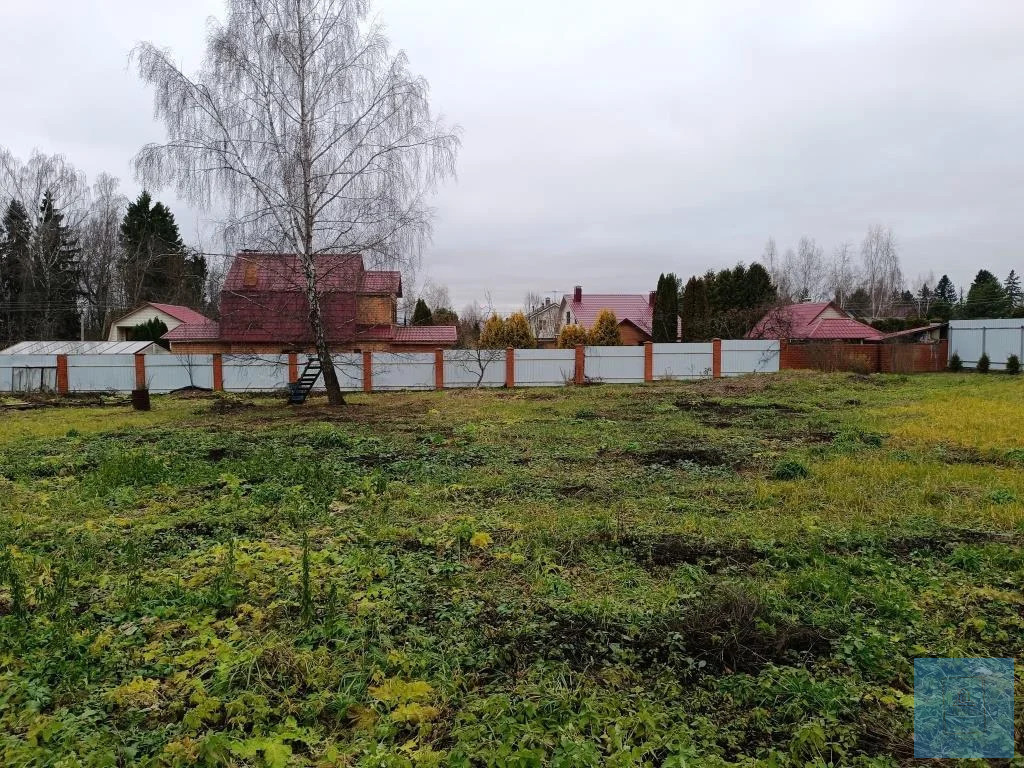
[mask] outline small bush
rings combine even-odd
[[[961,372],[963,369],[963,365],[962,361],[960,357],[957,353],[953,353],[950,359],[949,364],[949,370],[953,372]]]
[[[983,353],[977,362],[976,368],[977,372],[982,373],[987,373],[990,368],[990,359],[987,353]]]
[[[1008,374],[1015,375],[1020,373],[1020,358],[1016,355],[1010,355],[1006,362],[1006,366],[1005,369]]]
[[[791,480],[808,477],[810,473],[808,468],[802,463],[796,460],[784,460],[777,465],[772,473],[772,477],[777,480]]]

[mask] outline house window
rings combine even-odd
[[[567,310],[566,317],[566,324],[569,324],[571,321],[571,313]]]

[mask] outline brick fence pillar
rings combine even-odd
[[[135,380],[135,389],[140,390],[147,389],[145,359],[145,355],[140,353],[134,354]]]
[[[372,351],[366,350],[362,352],[363,357],[362,376],[364,392],[372,392]]]
[[[444,389],[444,362],[443,349],[439,348],[435,350],[434,370],[435,384],[435,389],[440,390]]]
[[[644,342],[644,382],[650,382],[654,380],[653,371],[653,342]]]
[[[56,386],[58,394],[64,395],[69,393],[68,361],[66,355],[57,355],[56,360]]]
[[[506,349],[505,366],[505,385],[507,388],[511,388],[515,386],[515,349],[510,347]]]
[[[582,345],[576,345],[575,351],[574,383],[581,386],[585,380],[585,347]]]
[[[712,351],[713,355],[712,362],[712,374],[713,378],[721,378],[722,374],[722,341],[718,338],[713,338],[712,343],[713,348]]]
[[[212,360],[213,390],[216,392],[224,392],[222,353],[212,353]]]
[[[297,382],[299,376],[298,371],[298,357],[297,353],[288,353],[288,382],[293,383]]]

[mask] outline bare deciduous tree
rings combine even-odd
[[[807,300],[814,301],[822,299],[825,273],[823,250],[814,239],[804,236],[799,240],[797,252],[792,260],[787,259],[787,270],[790,274],[790,280],[796,292],[795,298],[799,300]]]
[[[122,257],[118,231],[128,200],[119,190],[119,180],[107,174],[100,174],[92,188],[92,197],[85,220],[81,226],[79,273],[79,282],[83,304],[83,326],[92,337],[102,337],[110,309],[122,306],[123,302],[119,288],[121,283],[117,268]]]
[[[856,289],[856,277],[853,250],[853,246],[847,242],[843,242],[835,248],[831,263],[827,271],[826,280],[826,288],[830,297],[843,307],[847,298]]]
[[[321,362],[330,404],[343,403],[321,310],[326,254],[360,254],[375,268],[400,268],[403,262],[416,257],[430,230],[431,213],[424,198],[439,180],[453,174],[459,136],[430,113],[427,81],[410,74],[404,52],[394,53],[380,26],[368,21],[369,0],[228,0],[226,22],[211,22],[205,61],[195,78],[182,73],[167,51],[145,42],[134,50],[140,76],[155,89],[155,110],[170,134],[166,143],[145,146],[136,158],[136,172],[151,187],[173,185],[183,197],[207,207],[220,204],[226,212],[225,228],[234,239],[264,250],[287,250],[299,255],[312,338]]]
[[[877,224],[870,227],[861,245],[862,282],[870,300],[870,315],[874,318],[880,317],[883,311],[890,306],[894,295],[902,289],[903,279],[895,238],[890,228]]]

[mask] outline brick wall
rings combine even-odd
[[[810,369],[826,371],[847,371],[861,373],[891,372],[906,373],[940,372],[947,367],[948,341],[944,340],[937,344],[922,343],[918,344],[866,344],[835,342],[827,343],[783,343],[780,356],[780,369]]]

